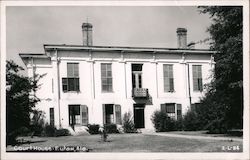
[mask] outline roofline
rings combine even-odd
[[[49,58],[46,54],[42,53],[19,53],[19,56],[22,58],[28,58],[32,57],[37,58]]]
[[[44,50],[47,51],[56,49],[67,50],[84,50],[103,51],[115,51],[134,52],[146,52],[165,53],[204,53],[213,54],[217,52],[215,51],[214,51],[206,49],[188,49],[170,48],[159,48],[141,47],[130,47],[112,46],[89,46],[77,45],[55,44],[44,44]]]

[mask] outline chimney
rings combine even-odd
[[[177,47],[180,48],[187,48],[187,29],[185,28],[177,28],[177,32],[176,30],[177,36]]]
[[[83,40],[83,46],[92,46],[92,26],[93,28],[92,24],[88,23],[83,23],[82,26]]]

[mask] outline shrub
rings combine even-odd
[[[154,127],[156,131],[156,132],[160,132],[171,131],[175,130],[175,121],[169,117],[168,117],[166,113],[161,111],[155,111],[152,116],[151,119],[154,125]]]
[[[63,136],[69,136],[70,134],[68,129],[58,129],[57,131],[56,129],[55,135],[56,137]]]
[[[185,131],[193,131],[200,130],[202,126],[201,125],[199,121],[198,116],[195,110],[188,110],[185,116],[184,117],[183,122],[183,126]]]
[[[34,133],[31,135],[41,136],[42,133],[44,129],[44,114],[46,114],[42,111],[36,110],[33,112],[33,115],[31,119],[31,126],[30,124],[31,131]]]
[[[116,124],[105,124],[104,127],[104,131],[105,129],[106,133],[119,133],[117,129],[117,128]]]
[[[182,131],[184,129],[183,122],[184,124],[183,119],[184,118],[181,118],[175,121],[175,130],[180,131]]]
[[[101,127],[97,124],[89,124],[87,126],[88,128],[88,132],[91,134],[98,134],[99,132],[99,128]]]
[[[123,126],[123,131],[126,133],[136,133],[137,131],[137,129],[136,129],[133,121],[131,117],[132,117],[130,112],[128,112],[124,114],[123,119],[123,124],[122,128]]]
[[[49,125],[46,123],[44,128],[43,131],[43,136],[52,137],[54,137],[57,129],[53,126]]]

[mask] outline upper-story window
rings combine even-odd
[[[133,88],[142,88],[142,68],[143,64],[132,64],[132,82]]]
[[[62,78],[63,91],[79,91],[79,64],[77,63],[67,63],[67,78]]]
[[[202,66],[200,65],[194,65],[192,66],[193,74],[193,90],[196,91],[201,91],[203,90],[202,75]]]
[[[164,83],[164,92],[173,92],[174,90],[174,85],[173,70],[173,65],[168,64],[164,64],[163,67]]]
[[[112,82],[112,64],[110,63],[102,63],[101,66],[101,75],[102,91],[105,92],[111,92],[113,91]]]

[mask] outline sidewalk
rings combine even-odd
[[[164,136],[169,137],[181,138],[194,139],[198,139],[211,140],[215,140],[230,141],[237,141],[242,142],[243,140],[242,138],[232,137],[219,137],[205,136],[193,135],[189,135],[177,134],[169,133],[163,132],[165,133],[153,132],[146,132],[141,134],[148,135]]]

